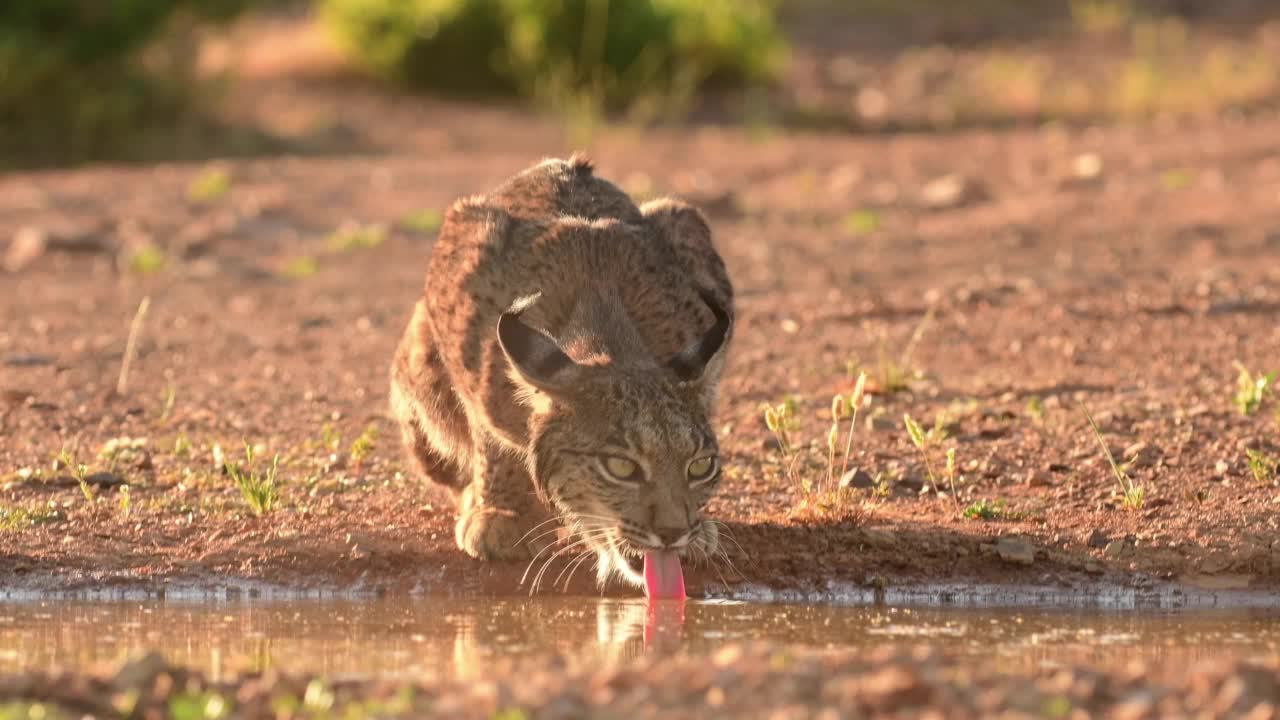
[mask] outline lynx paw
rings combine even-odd
[[[520,518],[515,512],[488,507],[466,509],[460,516],[455,527],[455,537],[458,547],[473,557],[484,560],[526,560],[532,557],[538,546],[533,541],[532,524]]]

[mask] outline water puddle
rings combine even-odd
[[[1083,662],[1098,666],[1117,666],[1135,658],[1197,660],[1213,656],[1246,656],[1280,653],[1280,611],[1269,609],[1126,611],[1101,612],[1075,609],[949,608],[807,605],[705,601],[648,606],[645,602],[578,598],[538,598],[529,600],[386,598],[374,600],[73,601],[59,600],[0,602],[0,675],[22,670],[79,667],[116,660],[134,651],[158,649],[172,661],[202,669],[216,677],[234,671],[312,671],[336,677],[365,676],[406,679],[430,675],[478,676],[495,660],[550,650],[584,655],[605,664],[647,652],[709,653],[731,641],[763,639],[822,648],[853,648],[930,643],[1012,670],[1056,663]]]

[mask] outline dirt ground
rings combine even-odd
[[[635,195],[678,194],[706,210],[739,293],[739,322],[719,418],[728,479],[710,513],[729,524],[731,564],[692,571],[690,593],[731,591],[745,583],[815,591],[834,583],[886,587],[938,582],[1089,589],[1105,582],[1144,589],[1169,582],[1198,588],[1272,590],[1280,586],[1280,487],[1250,471],[1246,449],[1280,457],[1280,421],[1274,388],[1251,415],[1234,408],[1238,361],[1255,373],[1280,367],[1280,119],[1262,111],[1250,117],[1100,128],[1066,127],[863,136],[707,126],[678,130],[604,129],[587,146],[601,174]],[[557,124],[504,110],[373,97],[363,90],[280,83],[246,94],[246,107],[305,125],[370,128],[349,154],[9,174],[0,178],[0,237],[7,245],[0,302],[0,587],[6,590],[146,589],[241,581],[350,590],[521,593],[525,565],[479,564],[454,549],[449,501],[420,485],[402,461],[386,408],[387,364],[423,281],[433,216],[460,195],[482,191],[538,159],[575,150]],[[870,371],[874,396],[859,420],[850,464],[881,483],[808,498],[795,477],[823,482],[831,394],[848,390],[850,361]],[[282,457],[279,510],[256,518],[213,460],[215,444],[233,461],[245,440]],[[928,449],[940,476],[947,447],[957,450],[958,500],[922,493],[928,470],[901,424],[904,413],[947,434]],[[815,448],[794,464],[780,457],[760,410],[791,395],[798,399],[796,445]],[[1140,507],[1126,509],[1109,465],[1083,419],[1089,407],[1112,451],[1145,493]],[[124,394],[115,393],[132,321],[144,297],[149,300]],[[65,448],[88,468],[92,502],[54,457]],[[367,426],[378,432],[371,453],[356,463],[350,447]],[[994,518],[966,519],[962,511],[985,498]],[[119,438],[146,439],[137,450],[102,451]],[[596,592],[585,571],[568,583],[569,592]],[[906,388],[885,388],[895,363],[902,365]]]

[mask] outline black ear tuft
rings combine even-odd
[[[715,323],[706,333],[675,356],[668,362],[668,366],[682,382],[691,382],[701,379],[708,365],[724,347],[732,325],[732,319],[728,312],[710,292],[699,287],[697,292],[715,316]]]

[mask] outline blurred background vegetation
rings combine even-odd
[[[283,76],[325,78],[324,93],[373,92],[389,98],[430,98],[527,109],[561,119],[573,132],[586,134],[603,122],[653,123],[713,122],[857,132],[1054,122],[1144,121],[1155,118],[1272,110],[1280,93],[1280,4],[1272,0],[585,0],[8,0],[0,4],[0,167],[58,165],[97,160],[153,160],[196,156],[351,148],[333,127],[295,132],[249,110],[265,84]]]

